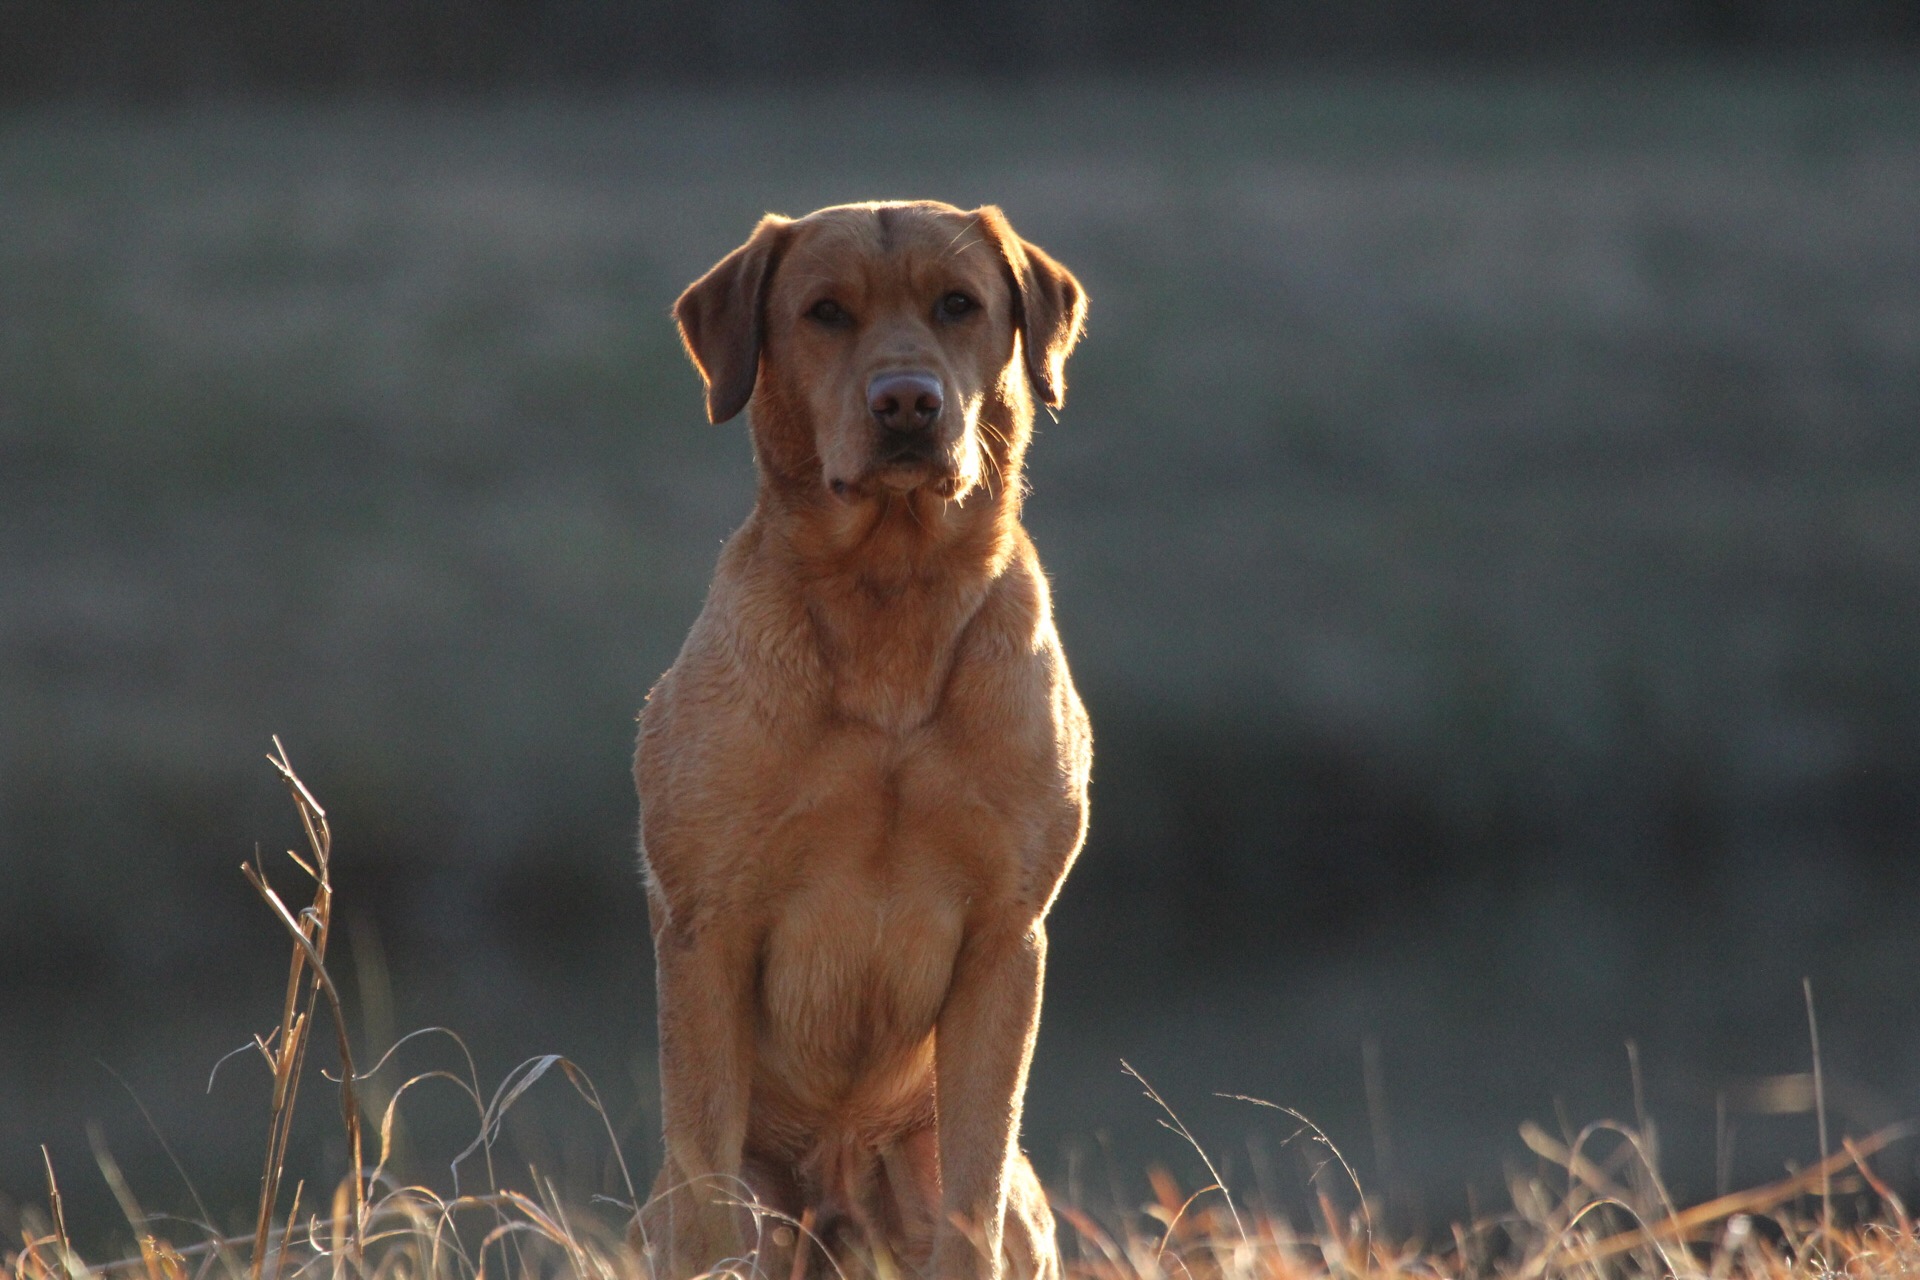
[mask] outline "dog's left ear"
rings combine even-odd
[[[770,213],[763,218],[745,244],[734,250],[685,290],[672,309],[684,344],[706,384],[708,417],[713,424],[729,420],[747,406],[754,390],[764,332],[764,297],[790,233],[791,220]]]
[[[1030,382],[1041,401],[1051,409],[1063,406],[1066,389],[1064,370],[1065,361],[1083,332],[1087,307],[1086,294],[1072,274],[1047,253],[1016,235],[999,207],[986,205],[974,213],[983,229],[996,243],[1012,279],[1016,327],[1020,333]]]

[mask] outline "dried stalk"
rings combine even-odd
[[[270,1036],[255,1041],[274,1075],[269,1136],[256,1221],[250,1280],[278,1280],[266,1276],[265,1266],[278,1216],[276,1209],[304,1059],[317,1003],[324,994],[334,1026],[341,1065],[341,1113],[348,1141],[351,1230],[346,1233],[345,1250],[357,1265],[366,1226],[366,1192],[363,1177],[360,1109],[354,1086],[355,1071],[343,1006],[325,962],[331,931],[332,886],[330,880],[331,834],[324,811],[292,769],[282,744],[274,737],[275,754],[268,756],[296,804],[309,847],[311,862],[288,850],[288,856],[315,882],[313,902],[296,917],[268,882],[261,863],[242,864],[242,872],[288,931],[294,944],[281,1023]]]

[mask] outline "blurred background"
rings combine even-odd
[[[0,1207],[43,1198],[45,1142],[83,1239],[126,1239],[87,1144],[91,1120],[150,1209],[196,1213],[169,1148],[224,1226],[249,1220],[268,1101],[257,1056],[212,1065],[278,1019],[286,943],[237,870],[259,848],[291,894],[297,825],[264,755],[275,732],[334,819],[342,979],[364,1062],[416,1026],[460,1031],[485,1090],[534,1053],[566,1053],[596,1079],[637,1171],[658,1159],[650,970],[628,766],[635,712],[697,611],[717,548],[753,495],[743,425],[710,426],[667,316],[677,290],[743,237],[759,214],[879,196],[993,202],[1084,281],[1094,304],[1067,407],[1034,448],[1029,512],[1098,739],[1093,835],[1056,911],[1047,1012],[1025,1142],[1062,1194],[1128,1200],[1152,1160],[1199,1186],[1198,1166],[1119,1067],[1130,1061],[1185,1118],[1236,1188],[1295,1205],[1308,1187],[1290,1120],[1214,1094],[1269,1098],[1319,1121],[1404,1231],[1503,1205],[1507,1175],[1537,1169],[1516,1128],[1636,1117],[1629,1041],[1675,1193],[1698,1197],[1817,1156],[1803,977],[1812,979],[1834,1128],[1857,1133],[1920,1108],[1920,9],[1902,0],[1095,2],[1001,3],[332,0],[8,0],[0,5]],[[502,1165],[608,1190],[605,1135],[557,1077],[534,1088],[507,1128]],[[475,1122],[443,1081],[408,1095],[401,1172],[440,1184]],[[341,1170],[333,1100],[312,1080],[292,1164],[323,1184]],[[461,1056],[439,1037],[407,1045],[373,1091]],[[1901,1186],[1920,1181],[1910,1146],[1884,1163]]]

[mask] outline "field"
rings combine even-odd
[[[1813,1114],[1766,1083],[1808,1071],[1802,977],[1819,998],[1836,1126],[1858,1135],[1920,1111],[1920,883],[1920,236],[1920,81],[1902,65],[1621,65],[1576,73],[1355,73],[1230,82],[955,83],[936,94],[838,91],[420,103],[216,103],[145,115],[37,108],[0,116],[0,1198],[42,1199],[41,1141],[62,1169],[91,1168],[82,1122],[97,1117],[136,1185],[185,1210],[164,1156],[116,1072],[218,1204],[244,1204],[259,1170],[249,1081],[232,1066],[204,1093],[211,1063],[278,1016],[258,966],[282,945],[234,867],[295,838],[258,756],[276,732],[338,813],[347,971],[365,1045],[424,1024],[459,1028],[491,1081],[534,1053],[564,1052],[590,1069],[633,1151],[651,1143],[650,994],[631,858],[630,717],[696,611],[716,547],[751,502],[744,433],[707,427],[665,313],[677,289],[738,240],[760,212],[889,194],[992,203],[1082,276],[1094,304],[1068,407],[1034,448],[1030,514],[1099,741],[1093,841],[1062,902],[1027,1137],[1044,1175],[1063,1185],[1110,1141],[1123,1169],[1165,1159],[1186,1188],[1206,1183],[1116,1064],[1140,1066],[1240,1180],[1251,1132],[1291,1132],[1213,1093],[1258,1094],[1314,1115],[1407,1216],[1433,1225],[1503,1199],[1521,1121],[1632,1114],[1625,1040],[1635,1040],[1678,1197],[1770,1182],[1815,1150]],[[516,1141],[567,1187],[601,1189],[598,1132],[540,1093]],[[410,1123],[426,1164],[466,1144],[457,1109],[425,1097]],[[295,1167],[339,1169],[334,1131],[316,1121],[293,1135]],[[103,1184],[68,1187],[75,1222],[116,1221]]]
[[[98,1131],[89,1131],[96,1165],[117,1201],[134,1244],[100,1271],[142,1273],[152,1280],[330,1277],[475,1280],[489,1273],[599,1280],[650,1280],[656,1274],[644,1240],[631,1232],[641,1197],[612,1118],[591,1078],[566,1057],[546,1054],[520,1064],[489,1094],[474,1070],[388,1071],[409,1035],[370,1064],[355,1060],[349,1015],[328,965],[335,913],[331,820],[276,742],[272,761],[298,811],[306,849],[287,853],[302,889],[284,898],[275,883],[279,859],[253,858],[243,874],[292,943],[280,1023],[239,1052],[257,1051],[269,1069],[266,1150],[252,1235],[227,1233],[195,1191],[196,1216],[147,1214]],[[1134,1207],[1116,1179],[1101,1213],[1077,1179],[1055,1199],[1064,1228],[1067,1272],[1078,1280],[1317,1280],[1376,1274],[1454,1280],[1485,1276],[1558,1277],[1663,1276],[1688,1280],[1909,1277],[1920,1265],[1920,1246],[1902,1200],[1876,1171],[1873,1158],[1920,1131],[1906,1123],[1856,1141],[1773,1184],[1681,1209],[1660,1178],[1658,1132],[1642,1111],[1636,1128],[1603,1121],[1557,1139],[1532,1125],[1522,1135],[1541,1161],[1535,1175],[1509,1174],[1511,1208],[1454,1225],[1435,1239],[1394,1237],[1390,1196],[1370,1196],[1337,1145],[1304,1114],[1246,1098],[1288,1117],[1302,1162],[1300,1196],[1278,1191],[1270,1165],[1256,1167],[1254,1189],[1232,1190],[1174,1110],[1131,1067],[1127,1068],[1212,1180],[1188,1194],[1163,1166],[1148,1170],[1151,1199]],[[605,1133],[604,1193],[571,1205],[534,1163],[520,1186],[502,1178],[495,1151],[514,1106],[547,1076],[561,1077]],[[309,1049],[334,1031],[334,1071],[347,1171],[330,1193],[303,1205],[304,1177],[286,1195],[287,1163]],[[416,1090],[453,1086],[472,1107],[475,1138],[453,1159],[441,1190],[400,1173],[401,1114]],[[55,1166],[43,1149],[47,1199],[20,1212],[0,1263],[15,1280],[72,1280],[97,1274],[75,1247]],[[808,1216],[795,1219],[747,1200],[753,1229],[748,1255],[723,1262],[714,1274],[761,1278],[760,1238],[801,1235],[825,1249]],[[885,1252],[811,1266],[803,1252],[792,1259],[791,1273],[891,1280],[902,1271]],[[1823,1150],[1828,1140],[1817,1039],[1813,1080]],[[1312,1207],[1296,1218],[1287,1202],[1303,1198]]]

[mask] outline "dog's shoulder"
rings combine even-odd
[[[760,705],[754,695],[791,695],[815,685],[823,678],[806,611],[790,580],[762,555],[762,536],[751,518],[725,545],[704,605],[670,670],[657,683],[642,714],[643,730],[650,720],[664,728],[685,710],[708,718],[733,712],[769,714],[772,708]]]
[[[1035,766],[1044,760],[1074,775],[1085,775],[1091,740],[1087,717],[1073,681],[1053,616],[1050,585],[1030,541],[1022,532],[1005,571],[997,578],[969,629],[953,672],[945,707],[956,732],[979,739],[982,750],[1031,757]]]
[[[1050,585],[1034,546],[1023,530],[1015,528],[1013,549],[1003,570],[994,578],[969,626],[961,655],[961,666],[996,670],[1014,679],[1042,679],[1049,683],[1070,682],[1054,619]]]

